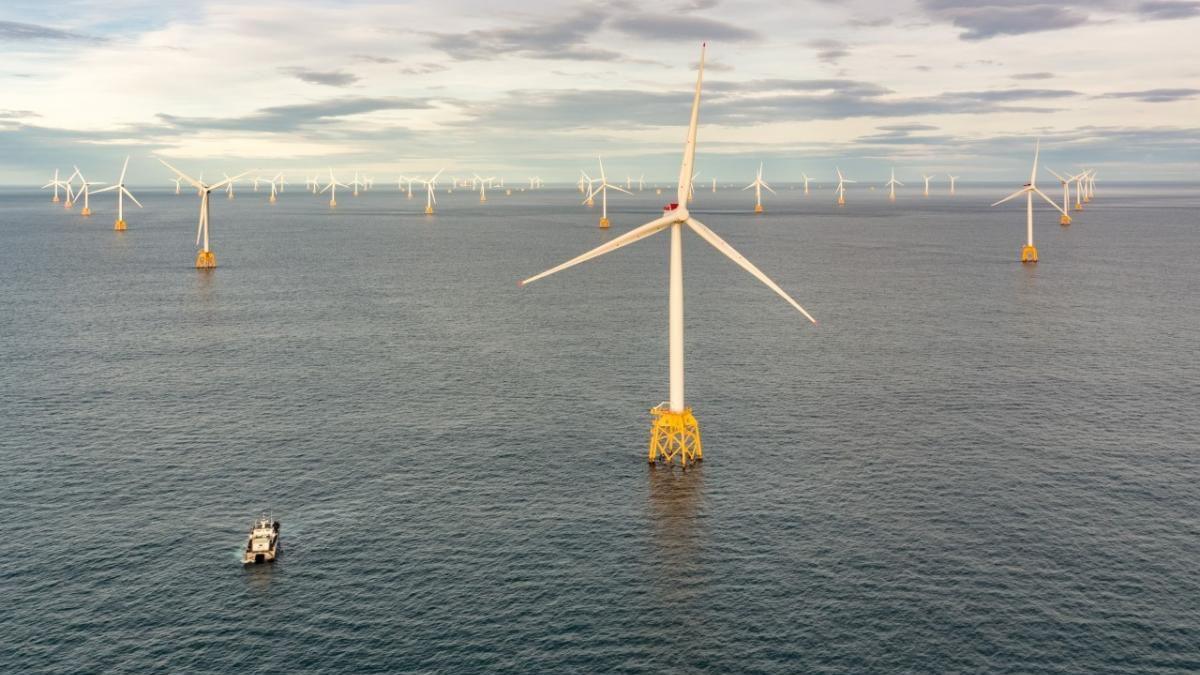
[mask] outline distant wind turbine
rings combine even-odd
[[[1027,196],[1027,241],[1021,252],[1021,263],[1038,263],[1038,253],[1033,241],[1033,197],[1035,193],[1057,210],[1061,211],[1058,206],[1036,186],[1036,177],[1040,147],[1040,138],[1035,147],[1035,155],[1029,181],[1019,190],[993,204],[993,207],[1022,195]]]
[[[773,194],[777,194],[775,192],[763,178],[763,165],[760,161],[760,166],[754,181],[743,189],[743,191],[754,188],[756,201],[754,213],[759,214],[763,213],[763,209],[761,197],[762,189],[765,188]],[[714,178],[713,190],[715,193],[715,180]]]
[[[950,183],[950,195],[952,196],[956,194],[956,181],[959,177],[952,175],[947,175]]]
[[[434,207],[436,204],[436,195],[435,197],[437,179],[445,169],[441,169],[429,179],[420,181],[426,186],[427,200],[427,204],[425,210],[425,215],[434,215]]]
[[[115,184],[97,191],[97,194],[109,191],[117,191],[118,197],[118,217],[114,224],[114,231],[124,231],[128,228],[123,216],[123,200],[127,195],[139,208],[143,208],[141,204],[127,188],[125,183],[125,179],[129,162],[129,158],[127,155],[118,182]]]
[[[60,187],[65,187],[66,182],[59,180],[59,170],[56,168],[54,172],[54,177],[45,185],[41,189],[45,189],[53,187],[54,191],[52,203],[60,203],[59,191]]]
[[[92,215],[89,202],[90,188],[93,185],[103,185],[103,182],[90,182],[85,179],[77,167],[74,167],[76,175],[78,175],[81,183],[80,191],[83,196],[83,207],[80,213],[81,216],[88,217]]]
[[[336,187],[340,186],[344,188],[348,188],[350,187],[337,181],[331,169],[329,169],[329,182],[320,192],[330,191],[330,199],[329,206],[334,209],[337,205],[336,196]]]
[[[924,192],[923,197],[930,197],[930,180],[935,176],[929,175],[923,175],[924,183]]]
[[[838,179],[838,183],[835,192],[837,195],[837,204],[841,206],[845,205],[846,184],[852,184],[856,182],[845,178],[839,168],[836,168]]]
[[[885,185],[890,188],[889,197],[890,201],[895,201],[896,197],[896,193],[895,190],[896,186],[903,186],[904,184],[896,179],[893,166],[891,170],[891,178]]]
[[[1060,225],[1070,225],[1072,220],[1068,213],[1070,206],[1070,188],[1071,182],[1077,180],[1078,176],[1063,177],[1048,167],[1044,167],[1053,175],[1060,180],[1061,185],[1063,192],[1063,204],[1061,210],[1060,221]]]
[[[607,181],[605,170],[601,158],[598,157],[600,172],[599,186],[594,188],[589,187],[589,192],[588,197],[583,203],[591,202],[595,193],[599,192],[602,200],[602,214],[598,224],[600,228],[605,229],[610,226],[610,222],[607,216],[607,191],[611,189],[628,194],[632,194],[626,190],[618,186]]]
[[[159,158],[161,163],[197,189],[201,199],[199,219],[196,242],[197,247],[203,242],[203,246],[196,258],[195,265],[197,269],[212,269],[216,267],[215,255],[211,251],[209,243],[209,224],[210,196],[212,192],[225,186],[226,182],[239,179],[250,173],[250,170],[230,179],[211,185],[206,185],[201,180],[193,179]]]

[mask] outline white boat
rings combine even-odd
[[[243,564],[250,564],[272,562],[276,559],[278,548],[278,542],[280,527],[280,521],[273,521],[264,515],[254,523],[248,538],[243,558]]]

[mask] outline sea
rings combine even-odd
[[[194,269],[198,198],[192,190],[133,188],[145,208],[126,205],[127,232],[114,232],[114,195],[95,195],[90,219],[51,203],[49,191],[0,189],[0,673],[1196,673],[1200,656],[1200,185],[1106,183],[1067,227],[1044,202],[1034,205],[1038,264],[1020,264],[1025,204],[990,205],[1020,185],[960,183],[956,195],[903,188],[896,201],[860,182],[837,208],[831,186],[775,185],[758,217],[743,186],[698,189],[691,211],[798,300],[820,323],[815,325],[692,232],[683,235],[687,399],[701,426],[705,461],[688,469],[646,463],[651,408],[667,398],[668,234],[654,236],[522,288],[516,284],[660,215],[670,190],[610,194],[608,231],[573,187],[504,191],[439,190],[436,216],[423,216],[424,199],[382,186],[356,197],[339,190],[338,205],[289,185],[275,204],[247,188],[212,197],[211,240],[218,269]],[[264,514],[282,523],[279,561],[243,567],[240,557],[253,519]]]

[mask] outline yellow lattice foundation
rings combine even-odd
[[[425,209],[425,215],[434,215],[434,211],[432,207],[428,205]]]
[[[839,196],[837,203],[840,206],[844,206],[846,202],[843,196]]]
[[[1072,221],[1069,215],[1064,214],[1060,216],[1060,225],[1070,225]]]
[[[1083,211],[1083,207],[1082,204],[1078,203],[1074,206],[1073,210],[1078,211]]]
[[[1022,248],[1021,257],[1021,262],[1024,263],[1032,262],[1034,263],[1038,262],[1038,253],[1036,248],[1032,245],[1027,245]]]
[[[601,218],[599,221],[599,227],[602,229],[606,229],[610,227],[610,222],[608,218]]]
[[[689,464],[702,461],[703,457],[701,440],[698,425],[690,407],[680,412],[672,412],[664,404],[650,410],[654,418],[652,425],[648,459],[652,465],[661,459],[671,465],[678,458],[680,466],[685,467]]]
[[[762,214],[763,212],[763,208],[761,204],[756,204],[754,211],[755,214]]]
[[[210,251],[203,251],[203,250],[198,253],[195,265],[197,269],[212,269],[216,267],[215,255]]]
[[[80,215],[85,217],[89,217],[93,214],[90,208],[85,207],[81,210]]]
[[[127,227],[126,221],[122,220],[116,220],[114,226],[114,231],[126,231]]]
[[[52,200],[52,203],[58,203],[61,201],[59,197],[56,195],[55,195]]]

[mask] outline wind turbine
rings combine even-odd
[[[350,187],[337,181],[332,172],[332,169],[329,169],[330,182],[322,189],[321,188],[320,193],[324,193],[326,191],[330,191],[331,195],[329,205],[332,209],[337,206],[336,195],[336,187],[340,186],[346,188]]]
[[[764,181],[762,176],[763,172],[763,165],[760,161],[760,166],[754,182],[744,188],[743,191],[753,188],[755,189],[756,204],[754,209],[754,213],[759,214],[763,213],[763,208],[761,200],[761,194],[762,188],[765,188],[773,194],[776,194],[766,181]],[[715,177],[712,191],[716,191]]]
[[[625,187],[627,191],[632,189],[632,180],[631,175],[627,174],[626,183]]]
[[[427,204],[425,210],[425,215],[434,215],[434,206],[436,203],[436,199],[435,195],[437,179],[445,169],[441,169],[428,180],[420,181],[426,186],[427,198]]]
[[[407,199],[412,199],[413,197],[412,186],[413,182],[414,182],[412,178],[407,178]]]
[[[769,287],[810,320],[816,322],[801,306],[755,266],[715,233],[690,215],[686,202],[689,180],[693,171],[705,51],[702,47],[688,132],[684,148],[677,190],[677,202],[665,207],[663,216],[634,229],[558,266],[520,282],[521,286],[643,239],[663,230],[670,229],[670,257],[668,318],[669,350],[669,400],[651,409],[654,418],[650,438],[648,460],[653,463],[660,458],[672,464],[677,457],[683,466],[703,459],[699,427],[691,408],[686,406],[684,396],[684,343],[682,251],[682,235],[685,226]]]
[[[203,246],[196,259],[195,265],[197,269],[212,269],[216,267],[215,257],[209,246],[209,224],[210,196],[212,192],[221,188],[228,182],[239,179],[250,173],[250,170],[246,172],[212,185],[206,185],[201,180],[193,179],[159,158],[161,163],[197,189],[201,198],[199,219],[196,242],[198,246],[203,242]]]
[[[74,179],[79,173],[76,167],[74,171],[65,182],[66,195],[63,204],[64,209],[69,210],[73,208],[75,197],[75,193],[73,189],[73,183]]]
[[[802,176],[804,184],[804,191],[805,195],[809,195],[809,184],[810,178],[806,174],[802,172]]]
[[[53,179],[41,188],[46,189],[52,187],[54,188],[54,194],[52,199],[52,203],[60,203],[59,192],[59,188],[65,186],[66,182],[59,180],[59,171],[56,167]]]
[[[81,216],[90,217],[92,214],[89,203],[90,187],[93,185],[103,185],[103,182],[90,182],[85,179],[77,167],[74,167],[76,175],[78,175],[81,183],[80,191],[83,196],[83,207],[80,213]]]
[[[837,200],[837,204],[841,206],[845,205],[845,184],[852,184],[857,182],[855,181],[844,178],[843,174],[841,173],[840,168],[836,168],[838,179],[838,183],[835,192],[838,196]]]
[[[607,190],[612,189],[629,194],[631,193],[620,187],[607,181],[605,170],[603,166],[602,159],[598,157],[601,178],[599,180],[599,186],[589,191],[588,197],[584,203],[591,202],[594,195],[597,191],[601,194],[602,202],[602,215],[599,221],[599,228],[606,229],[610,226],[610,222],[607,216]]]
[[[1019,190],[992,205],[995,206],[1023,195],[1027,196],[1027,241],[1021,252],[1021,263],[1033,262],[1038,262],[1038,254],[1033,242],[1033,197],[1035,193],[1040,196],[1048,203],[1057,210],[1062,210],[1036,186],[1036,176],[1038,159],[1040,152],[1040,138],[1035,147],[1035,155],[1029,182]]]
[[[894,202],[896,198],[895,190],[896,186],[903,186],[904,184],[896,179],[893,166],[891,170],[891,178],[885,185],[890,188],[889,199]]]
[[[124,182],[127,171],[129,160],[127,155],[118,183],[102,189],[97,190],[97,194],[113,190],[117,191],[118,197],[118,217],[114,225],[114,231],[125,231],[127,228],[127,224],[123,217],[123,197],[128,196],[139,208],[143,208],[141,204],[127,188]]]
[[[638,180],[639,187],[638,188],[639,192],[644,191],[644,174],[641,174]]]
[[[486,188],[489,187],[494,178],[494,177],[483,178],[475,174],[475,178],[478,182],[480,193],[480,202],[487,202],[486,193]]]
[[[1082,197],[1084,190],[1084,182],[1087,175],[1087,171],[1082,171],[1076,175],[1076,192],[1075,190],[1076,198],[1074,209],[1076,211],[1083,211],[1083,206]]]
[[[1060,180],[1063,191],[1063,205],[1061,209],[1060,221],[1060,225],[1070,225],[1072,220],[1067,212],[1070,207],[1070,183],[1077,180],[1078,176],[1063,177],[1048,167],[1044,168]]]
[[[271,204],[277,203],[277,192],[282,192],[282,172],[268,181],[271,189],[271,191],[268,202]],[[279,183],[279,187],[277,191],[277,180]]]
[[[924,183],[924,197],[929,197],[930,193],[929,191],[930,181],[934,176],[930,175],[923,175]]]
[[[359,178],[359,173],[357,170],[354,175],[354,179],[350,185],[354,187],[352,196],[357,197],[359,196],[359,188],[362,184]]]
[[[227,181],[226,186],[227,200],[232,200],[235,198],[234,189],[234,183],[231,179]],[[226,179],[230,178],[227,173],[223,173],[223,175]]]
[[[711,192],[716,193],[717,189],[717,182],[715,178],[715,176],[712,180]]]
[[[175,184],[175,194],[178,195],[181,193],[180,191],[182,179],[180,178],[176,178],[171,180],[173,180]]]
[[[580,188],[582,193],[585,180],[586,182],[586,198],[583,203],[584,204],[589,207],[594,206],[594,190],[593,186],[596,180],[590,177],[586,172],[581,170]]]
[[[950,183],[950,195],[952,196],[956,194],[956,190],[955,185],[958,177],[953,175],[947,175]]]

